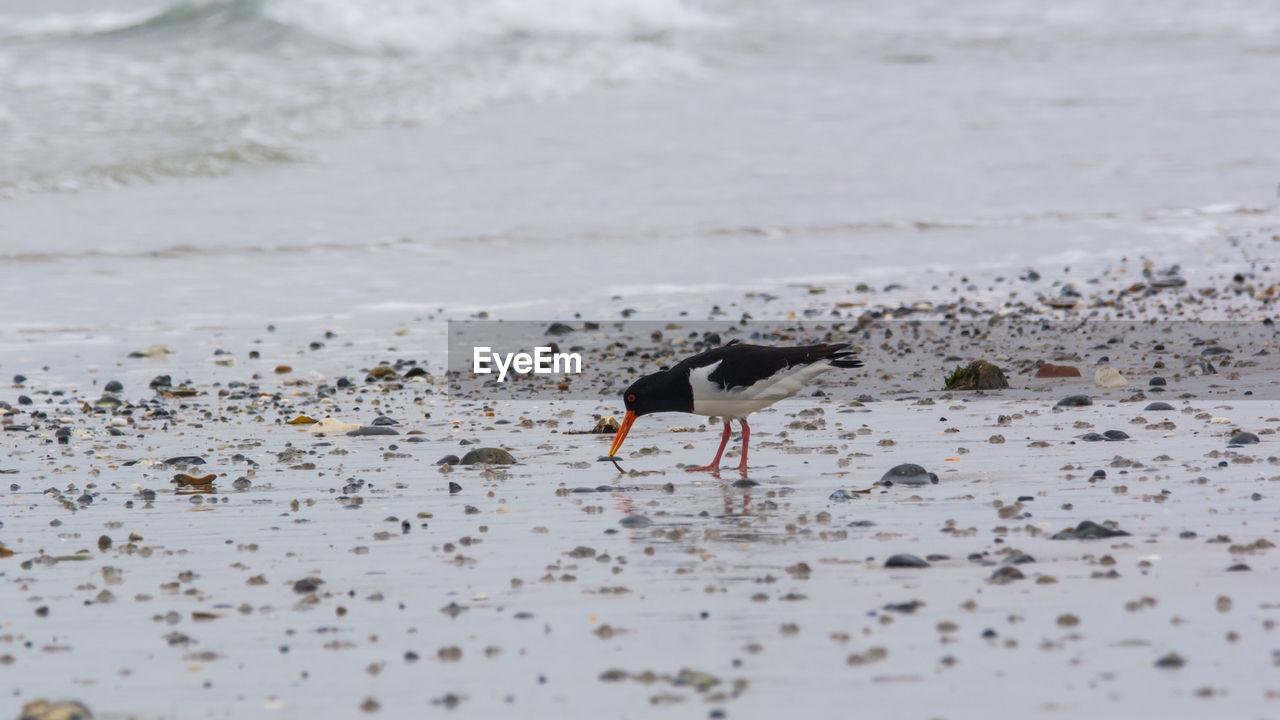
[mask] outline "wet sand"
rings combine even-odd
[[[879,717],[1099,716],[1140,717],[1267,716],[1280,697],[1274,636],[1280,602],[1274,597],[1280,374],[1267,275],[1133,290],[1132,278],[1104,277],[1067,310],[1030,298],[974,310],[979,320],[1006,312],[1068,321],[1101,306],[1131,319],[1219,317],[1205,334],[1226,346],[1213,376],[1189,371],[1202,347],[1169,348],[1166,370],[1153,370],[1147,348],[1092,349],[1075,362],[1085,377],[1041,381],[1029,377],[1044,349],[971,343],[966,358],[994,357],[1015,389],[977,393],[939,390],[953,363],[915,356],[873,333],[904,332],[912,319],[936,320],[967,302],[908,304],[849,286],[793,287],[737,297],[733,310],[762,318],[842,318],[869,367],[821,378],[825,396],[792,399],[754,417],[749,477],[685,473],[713,453],[719,427],[689,415],[643,418],[626,442],[619,470],[600,461],[611,435],[582,433],[620,408],[612,395],[512,402],[448,389],[442,369],[443,322],[434,319],[353,341],[320,320],[247,337],[193,328],[177,354],[133,359],[114,346],[77,373],[54,342],[24,346],[56,366],[8,389],[3,476],[0,576],[10,599],[0,638],[9,716],[33,698],[79,699],[99,718],[421,716],[452,712],[470,717],[765,717],[797,711],[816,717],[859,711]],[[365,427],[388,416],[397,435],[316,434],[298,416],[333,417]],[[507,448],[515,465],[436,465],[439,458],[485,447]],[[880,485],[884,472],[913,462],[936,474],[938,483]],[[1131,380],[1129,388],[1097,389],[1092,374],[1102,353]],[[1054,539],[1085,520],[1129,533],[1101,539]],[[656,354],[672,339],[608,335],[606,339]],[[885,568],[897,553],[926,559],[927,568]],[[1054,408],[1057,399],[1081,392],[1094,398],[1088,407]],[[211,487],[174,484],[177,474],[213,477]],[[1126,440],[1087,442],[1086,433],[1123,430]],[[713,297],[702,298],[690,315],[715,318]],[[103,403],[102,386],[118,377],[125,388]],[[1244,328],[1262,335],[1232,347],[1229,335]],[[1145,384],[1157,371],[1169,379],[1161,394]],[[619,381],[641,360],[618,358]],[[385,359],[396,375],[366,378]],[[1261,442],[1227,447],[1244,430]],[[1173,411],[1143,410],[1155,399],[1171,402]]]

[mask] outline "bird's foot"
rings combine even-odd
[[[692,466],[684,468],[686,472],[710,472],[715,474],[719,474],[719,466],[708,465],[704,466]]]

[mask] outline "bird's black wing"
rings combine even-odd
[[[834,367],[845,368],[859,367],[863,363],[854,357],[848,343],[823,344],[793,347],[775,347],[733,343],[712,349],[686,359],[673,368],[687,372],[694,369],[719,364],[709,375],[708,379],[726,390],[741,387],[746,387],[773,376],[780,371],[794,366],[807,365],[826,360]]]

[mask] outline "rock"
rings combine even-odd
[[[1127,536],[1131,534],[1117,528],[1110,528],[1091,521],[1081,521],[1074,529],[1065,530],[1052,536],[1053,540],[1078,539],[1102,539],[1121,536]]]
[[[123,391],[123,384],[116,380],[111,380],[105,384],[104,389],[106,392],[117,393]]]
[[[381,414],[370,423],[373,426],[388,426],[399,425],[401,422]]]
[[[1217,374],[1217,370],[1212,364],[1205,360],[1200,359],[1188,365],[1188,373],[1194,376],[1209,375]]]
[[[1105,479],[1107,476],[1105,470],[1101,469],[1097,469],[1091,474],[1091,479]]]
[[[1108,430],[1103,433],[1103,438],[1107,441],[1119,441],[1129,439],[1130,436],[1125,432],[1118,430]]]
[[[157,389],[168,388],[172,386],[171,376],[167,375],[158,375],[150,381],[149,386],[150,389]]]
[[[650,526],[654,523],[651,519],[643,515],[629,515],[620,519],[618,524],[627,528],[645,528]]]
[[[895,554],[887,559],[884,564],[884,568],[929,568],[930,564],[917,556],[910,554]]]
[[[470,451],[464,455],[459,464],[465,465],[482,464],[498,464],[502,465],[515,464],[517,460],[508,452],[500,448],[478,448]]]
[[[1233,351],[1221,346],[1213,345],[1204,348],[1201,352],[1201,356],[1211,356],[1231,354]]]
[[[1241,432],[1232,436],[1229,441],[1229,445],[1236,446],[1255,444],[1260,443],[1260,438],[1255,434],[1247,432]]]
[[[1149,284],[1154,289],[1166,289],[1186,286],[1186,280],[1180,277],[1173,275],[1152,279]]]
[[[199,465],[206,464],[206,462],[203,458],[196,456],[176,456],[165,460],[163,464],[170,465]]]
[[[1092,401],[1089,396],[1081,394],[1082,395],[1072,395],[1064,397],[1056,403],[1055,407],[1083,407],[1092,405]]]
[[[323,434],[330,433],[335,434],[348,432],[360,428],[360,425],[343,421],[331,417],[327,417],[307,427],[309,432],[315,434]]]
[[[747,488],[759,486],[759,482],[748,478],[742,478],[732,482],[730,486],[737,488]]]
[[[391,366],[381,365],[373,368],[369,371],[366,377],[366,382],[374,382],[380,380],[389,380],[399,378],[398,374]]]
[[[546,334],[550,336],[563,336],[575,332],[575,328],[563,323],[558,322],[554,322],[546,329]]]
[[[1174,406],[1166,402],[1160,401],[1150,403],[1144,407],[1144,411],[1171,411],[1175,410]]]
[[[93,715],[86,706],[79,702],[73,701],[51,701],[41,698],[23,704],[19,720],[93,720]]]
[[[993,584],[1007,584],[1014,581],[1024,579],[1025,575],[1014,565],[1006,565],[997,569],[989,578],[989,582]]]
[[[938,479],[936,474],[929,472],[917,464],[906,463],[896,466],[888,471],[881,477],[879,484],[888,485],[899,484],[911,486],[919,486],[938,483]]]
[[[1163,669],[1177,669],[1183,667],[1186,663],[1185,659],[1173,651],[1156,660],[1155,667]]]
[[[243,491],[249,489],[252,485],[251,481],[246,476],[239,476],[232,484],[233,488],[239,491]]]
[[[619,421],[614,416],[609,416],[599,419],[590,433],[599,434],[612,434],[617,432],[620,427]]]
[[[450,481],[448,484],[448,490],[450,494],[455,494],[462,491],[462,486],[456,482]]]
[[[1165,378],[1158,376],[1150,378],[1148,385],[1152,387],[1162,387],[1167,385],[1167,382]]]
[[[363,427],[358,427],[345,433],[346,436],[354,437],[369,436],[401,435],[398,431],[390,427],[384,426],[365,426]]]
[[[984,360],[976,360],[966,366],[958,367],[945,379],[944,390],[955,390],[960,391],[967,390],[1008,389],[1009,385],[1004,373],[1000,368],[991,363]]]
[[[839,489],[828,495],[828,500],[832,502],[845,502],[854,498],[844,489]]]
[[[459,464],[460,460],[458,456],[451,454],[449,454],[436,461],[435,465],[455,465]]]
[[[1081,373],[1079,369],[1073,366],[1061,365],[1057,365],[1046,362],[1039,367],[1033,377],[1040,378],[1055,378],[1080,377]]]
[[[313,592],[319,588],[319,586],[324,584],[324,581],[317,577],[311,576],[294,582],[293,589],[294,593],[303,594]]]
[[[1103,440],[1103,436],[1095,432],[1091,432],[1081,436],[1080,439],[1085,442],[1095,442]]]
[[[1095,371],[1094,382],[1097,387],[1102,388],[1115,388],[1126,387],[1129,383],[1118,370],[1110,366],[1105,365],[1100,367]]]

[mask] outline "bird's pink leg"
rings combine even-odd
[[[730,423],[727,419],[724,424],[721,442],[718,450],[713,460],[709,465],[689,467],[685,468],[688,472],[701,471],[718,471],[721,458],[727,444],[731,436],[731,430]]]
[[[750,430],[745,418],[740,420],[741,426],[742,441],[741,460],[737,469],[745,476],[747,471],[748,449]]]

